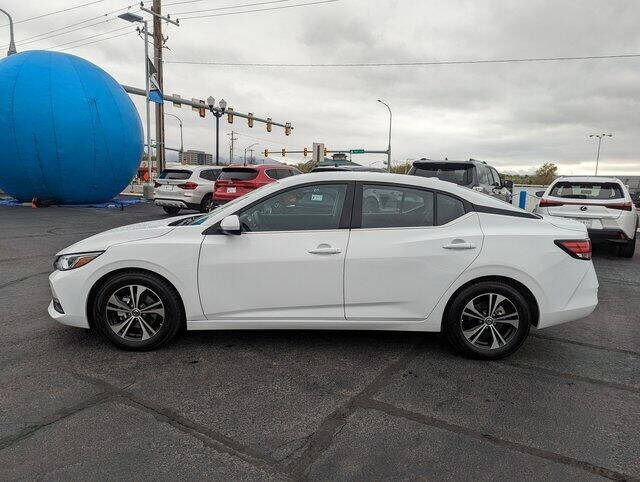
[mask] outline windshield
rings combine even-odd
[[[549,196],[562,198],[577,199],[604,200],[625,198],[620,184],[609,182],[572,182],[562,181],[555,184],[551,190]]]
[[[258,171],[254,169],[238,168],[226,168],[222,170],[222,171],[218,179],[221,180],[251,180],[257,178]]]
[[[435,177],[441,180],[451,182],[463,186],[471,185],[472,179],[472,175],[471,170],[474,166],[467,164],[443,163],[420,163],[418,164],[414,164],[409,173],[411,175],[415,175],[423,177]]]
[[[269,187],[271,187],[275,184],[271,183],[262,186],[251,191],[225,204],[218,206],[214,209],[207,213],[197,217],[193,218],[189,225],[198,225],[203,224],[206,220],[215,215],[223,210],[240,202],[250,197],[256,196],[259,197],[261,191]]]
[[[159,179],[184,180],[191,178],[192,171],[188,170],[169,169],[165,169],[159,174]]]

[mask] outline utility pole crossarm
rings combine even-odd
[[[251,118],[254,122],[267,123],[284,128],[288,127],[293,130],[294,126],[288,126],[287,123],[280,123],[246,114],[241,113],[234,110],[233,112],[233,116],[247,119]],[[178,104],[185,105],[198,108],[203,107],[203,104],[180,97],[169,95],[163,93],[163,98],[164,100]],[[135,95],[146,95],[145,90],[136,87],[125,85],[121,85],[127,93]],[[204,106],[209,110],[213,110],[220,113],[224,113],[221,108],[216,107]]]

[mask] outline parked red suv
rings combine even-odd
[[[214,192],[214,204],[224,204],[253,190],[281,179],[302,173],[294,167],[281,164],[277,165],[270,165],[230,166],[223,169],[215,183]]]

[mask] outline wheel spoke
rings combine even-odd
[[[489,316],[493,317],[499,305],[507,298],[503,296],[498,294],[490,294],[490,301],[488,315]]]
[[[497,328],[493,325],[491,325],[492,332],[494,333],[494,340],[497,335],[497,337],[502,346],[506,345],[506,341],[505,340],[500,333]]]
[[[514,328],[518,328],[519,324],[519,317],[517,313],[512,313],[514,314],[506,315],[502,316],[494,319],[494,323],[508,324],[514,327]]]
[[[120,300],[116,297],[115,292],[109,299],[107,303],[107,307],[110,304],[114,306],[122,309],[122,311],[130,311],[131,309],[127,304]]]
[[[480,330],[477,331],[475,335],[470,341],[473,344],[477,343],[476,342],[485,330],[487,326],[483,324]]]
[[[463,333],[466,338],[470,340],[470,339],[480,331],[484,329],[487,326],[483,323],[481,324],[476,326],[472,328],[467,330],[463,330]]]
[[[159,315],[163,317],[164,317],[164,308],[158,308],[156,309],[146,310],[141,313],[142,315],[155,314]]]
[[[157,333],[141,318],[138,319],[142,332],[142,340],[144,340],[148,339]]]
[[[484,320],[485,318],[475,307],[475,299],[472,300],[468,302],[463,311],[467,311],[469,312],[477,318],[480,319]]]
[[[490,327],[490,331],[492,338],[492,343],[490,348],[493,349],[499,348],[500,346],[498,339],[496,337],[495,331],[493,328],[493,326]]]
[[[127,331],[134,318],[130,317],[125,320],[125,321],[120,323],[116,325],[111,325],[112,330],[117,334],[120,334],[120,332],[126,324],[127,326]]]
[[[162,302],[160,301],[156,301],[158,302],[152,303],[152,304],[147,306],[143,309],[140,309],[141,312],[144,313],[149,311],[158,306],[162,306]]]

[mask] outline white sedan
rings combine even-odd
[[[269,185],[205,214],[137,224],[107,231],[76,243],[58,254],[50,281],[53,297],[48,313],[59,322],[77,327],[97,329],[121,349],[150,350],[171,340],[184,325],[189,330],[230,329],[330,329],[444,332],[454,348],[464,355],[491,360],[513,353],[524,342],[531,326],[542,328],[585,317],[595,310],[598,284],[591,258],[591,244],[583,223],[527,213],[488,196],[438,179],[367,172],[329,172],[290,177]]]

